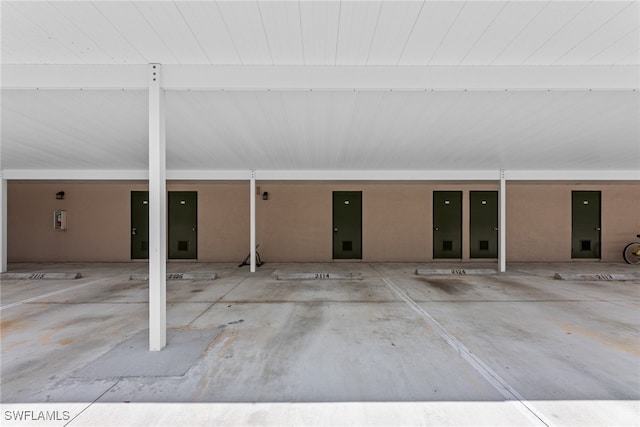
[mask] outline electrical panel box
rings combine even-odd
[[[64,210],[55,210],[54,213],[54,230],[59,231],[66,231],[67,227],[67,212]]]

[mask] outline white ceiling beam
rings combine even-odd
[[[148,90],[147,71],[148,65],[56,65],[20,64],[2,64],[2,87],[6,89],[118,89],[135,89]]]
[[[509,170],[505,171],[505,177],[507,181],[580,181],[640,181],[640,164],[638,170],[566,170],[562,171],[558,170]]]
[[[244,181],[250,179],[250,171],[246,170],[167,170],[167,180],[206,181],[210,180],[217,181],[215,180],[228,181]]]
[[[26,169],[22,170],[14,169],[5,169],[4,172],[5,179],[10,180],[108,180],[118,181],[121,180],[148,180],[149,176],[148,170],[38,170]]]
[[[347,170],[256,170],[257,181],[500,181],[500,170],[446,170],[442,171],[364,170],[359,171]],[[597,181],[640,181],[640,169],[638,170],[563,170],[505,170],[506,181],[574,181],[578,182]],[[2,172],[5,180],[105,180],[109,181],[136,180],[148,180],[149,174],[147,170],[28,170],[6,169]],[[251,175],[249,170],[167,170],[167,180],[174,181],[248,181]]]
[[[640,86],[640,66],[367,66],[230,66],[208,65],[164,65],[163,88],[167,90],[429,90],[591,90],[634,90]],[[146,89],[146,65],[25,65],[3,64],[2,69],[2,87],[8,89]]]
[[[242,66],[174,65],[167,67],[165,89],[203,90],[210,89],[243,90],[247,89],[264,90],[387,90],[391,89],[406,90],[527,90],[570,89],[581,90],[590,89],[605,90],[636,89],[640,86],[640,67],[636,66],[332,66]]]

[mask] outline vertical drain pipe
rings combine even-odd
[[[256,268],[256,174],[255,170],[251,170],[250,187],[250,272],[255,274]]]

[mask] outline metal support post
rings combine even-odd
[[[250,272],[255,274],[256,268],[256,174],[255,170],[251,170],[250,187]]]
[[[0,272],[7,272],[7,256],[8,258],[7,249],[7,181],[4,177],[4,173],[0,169]]]
[[[161,84],[161,64],[149,64],[149,71],[149,339],[150,351],[159,351],[166,345],[166,242],[167,219],[166,214],[167,209],[166,192],[166,147],[164,94]]]
[[[500,198],[499,207],[499,272],[506,272],[506,186],[505,171],[500,169],[500,177],[499,198]]]

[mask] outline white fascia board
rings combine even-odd
[[[640,168],[637,170],[570,170],[565,171],[547,170],[509,170],[505,171],[505,177],[507,181],[516,181],[520,180],[535,181],[640,181]]]
[[[13,170],[9,169],[4,171],[5,178],[8,180],[117,180],[148,180],[149,176],[148,170],[30,170]]]
[[[396,170],[361,170],[357,171],[349,170],[257,170],[256,175],[257,179],[261,181],[278,181],[282,180],[317,181],[464,181],[471,180],[476,181],[495,180],[499,180],[499,172],[491,170],[481,170],[477,171],[461,170],[434,171]]]
[[[164,65],[162,87],[166,90],[590,90],[637,90],[640,86],[640,66],[635,65],[623,66],[257,66],[191,65]],[[2,88],[9,89],[147,89],[146,65],[58,65],[2,64]]]
[[[74,64],[62,65],[16,64],[2,64],[2,89],[127,89],[148,90],[147,71],[148,65],[80,65]]]
[[[490,170],[469,171],[465,170],[432,171],[374,170],[255,170],[256,180],[285,181],[289,180],[306,181],[453,181],[470,181],[474,180],[485,181],[494,181],[499,179],[499,172]],[[149,174],[147,170],[15,170],[9,169],[4,171],[5,178],[9,180],[148,180]],[[250,180],[251,170],[167,170],[167,180],[202,181]]]
[[[204,181],[211,180],[215,181],[217,180],[221,181],[230,180],[249,180],[251,175],[250,170],[167,170],[167,180],[186,180],[197,181],[201,180]]]
[[[167,90],[348,90],[559,90],[633,90],[640,86],[640,66],[224,66],[202,65],[166,65],[163,87]]]

